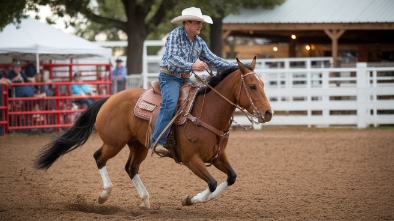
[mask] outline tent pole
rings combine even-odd
[[[39,53],[36,53],[36,67],[37,73],[34,74],[36,74],[40,72],[39,59]]]

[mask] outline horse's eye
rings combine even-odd
[[[248,85],[251,90],[256,90],[256,87],[253,83],[252,85]]]

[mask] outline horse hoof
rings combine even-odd
[[[145,203],[141,203],[139,207],[141,209],[150,209],[150,205],[146,205]]]
[[[149,198],[146,199],[145,198],[141,204],[140,203],[140,208],[145,209],[150,209],[150,205]]]
[[[192,205],[191,198],[192,200],[192,197],[188,195],[186,196],[182,199],[182,206],[188,206]]]
[[[107,202],[105,201],[109,198],[107,197],[108,198],[104,198],[100,196],[98,198],[98,203],[100,204],[104,204],[102,203]]]

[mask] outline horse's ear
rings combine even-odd
[[[256,55],[253,59],[252,63],[251,61],[251,66],[253,70],[255,69],[256,61]]]
[[[241,71],[244,75],[247,71],[246,70],[246,67],[240,62],[238,58],[236,58],[240,72]]]

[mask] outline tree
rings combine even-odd
[[[11,23],[19,24],[22,18],[23,18],[27,17],[26,12],[29,11],[37,11],[37,8],[33,1],[29,0],[1,0],[0,5],[0,31],[2,31],[4,27]]]

